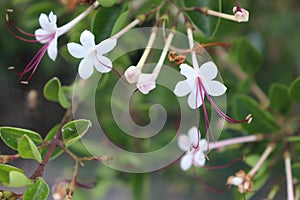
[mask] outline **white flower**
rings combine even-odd
[[[181,159],[180,163],[180,167],[185,171],[189,169],[192,165],[192,164],[197,167],[200,167],[205,165],[206,160],[204,151],[206,151],[208,147],[208,142],[204,139],[200,140],[200,139],[200,134],[198,139],[198,131],[196,127],[192,127],[188,132],[188,135],[180,135],[178,140],[178,144],[181,150],[186,151],[186,153]],[[198,147],[194,148],[197,144],[199,142],[197,142],[199,139],[200,141]]]
[[[57,25],[57,16],[52,13],[54,12],[50,12],[49,16],[45,15],[47,14],[42,13],[39,18],[39,23],[41,27],[41,28],[36,30],[35,32],[35,36],[37,40],[41,43],[48,43],[47,52],[49,57],[54,61],[56,60],[58,50],[57,49],[58,30]]]
[[[203,64],[199,69],[195,69],[190,66],[186,64],[181,64],[180,67],[181,71],[179,72],[187,78],[187,79],[183,81],[179,81],[176,85],[174,91],[175,95],[181,97],[185,96],[189,94],[188,100],[188,104],[193,110],[201,106],[203,102],[205,94],[212,96],[218,96],[222,95],[226,92],[227,88],[220,82],[212,79],[216,78],[218,71],[216,65],[211,61]]]
[[[139,77],[141,73],[141,67],[131,66],[129,67],[128,67],[124,74],[125,77],[128,82],[132,84],[133,83],[139,82],[138,81]]]
[[[156,81],[155,83],[157,76],[158,75],[151,73],[152,74],[142,73],[139,75],[137,86],[137,87],[143,94],[147,94],[156,87]]]
[[[80,63],[78,70],[79,75],[83,80],[88,78],[93,74],[94,66],[98,72],[105,73],[111,71],[112,67],[112,63],[109,58],[102,55],[107,53],[113,49],[116,45],[117,41],[116,39],[109,38],[101,42],[97,45],[95,45],[95,38],[93,34],[89,31],[86,30],[81,34],[80,39],[81,45],[76,43],[68,43],[67,46],[69,53],[76,58],[83,58]]]
[[[247,22],[249,19],[249,12],[245,9],[241,8],[239,9],[235,6],[233,9],[233,11],[235,18],[238,22]]]

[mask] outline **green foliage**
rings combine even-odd
[[[68,108],[70,105],[70,103],[67,96],[68,92],[69,89],[65,86],[61,86],[61,83],[59,79],[55,77],[54,77],[45,84],[43,92],[45,97],[45,98],[49,100],[50,101],[59,102],[62,107],[64,108]]]
[[[19,141],[18,144],[18,151],[19,155],[23,158],[35,159],[36,160],[40,163],[42,162],[42,158],[40,153],[37,147],[34,143],[27,135],[23,135]]]
[[[147,194],[148,186],[148,174],[132,174],[131,177],[131,185],[133,196],[135,200],[143,200],[147,199]]]
[[[292,103],[292,101],[289,96],[288,91],[289,88],[286,86],[282,84],[275,83],[271,85],[271,86],[269,94],[270,103],[271,107],[279,112],[284,113],[282,114],[287,113]]]
[[[101,6],[106,7],[110,7],[114,5],[115,3],[116,5],[117,0],[97,0]]]
[[[29,186],[28,187],[25,192],[24,195],[23,200],[46,200],[48,196],[50,191],[49,187],[46,182],[45,182],[43,178],[38,178],[38,180],[33,184]]]
[[[62,127],[62,131],[63,139],[65,146],[69,146],[73,144],[78,141],[81,137],[83,137],[90,128],[91,126],[91,122],[88,120],[82,119],[78,119],[80,120],[75,120],[70,122],[66,124]]]
[[[4,164],[0,164],[0,181],[4,186],[11,187],[16,187],[14,188],[23,187],[32,184],[32,181],[28,178],[26,176],[23,171],[23,170],[20,169],[9,165]]]
[[[233,43],[229,53],[229,56],[232,61],[237,63],[242,69],[244,71],[250,74],[254,74],[257,70],[258,71],[262,64],[262,56],[261,54],[255,46],[246,38],[237,38]]]
[[[250,133],[260,133],[262,132],[267,133],[276,131],[279,127],[278,124],[273,116],[267,111],[260,109],[258,104],[255,100],[250,97],[243,95],[238,95],[234,98],[233,102],[233,106],[234,112],[236,119],[240,119],[245,118],[248,114],[252,114],[253,119],[251,123],[250,124],[246,123],[242,123],[243,128],[249,132]]]
[[[299,162],[292,165],[292,171],[293,177],[298,178],[296,179],[300,180],[300,163]]]
[[[190,19],[196,27],[208,36],[214,36],[214,35],[217,31],[221,19],[216,17],[211,16],[207,16],[197,11],[188,11],[187,14]],[[183,4],[187,7],[207,7],[210,9],[221,12],[222,8],[222,0],[217,0],[213,1],[209,0],[193,0],[195,1],[187,0],[183,0]]]
[[[125,4],[123,7],[123,8],[119,16],[115,22],[115,23],[112,29],[111,35],[114,35],[115,34],[123,28],[127,21],[129,14],[130,8],[128,4]]]
[[[18,142],[21,137],[25,135],[29,138],[35,143],[33,144],[38,144],[42,142],[42,139],[40,135],[36,132],[30,130],[12,127],[0,127],[0,135],[1,139],[5,142],[6,145],[13,149],[17,150],[18,146]]]
[[[51,141],[56,135],[61,127],[61,126],[62,125],[58,124],[54,126],[48,133],[45,138],[45,141]],[[51,156],[51,159],[53,159],[57,157],[63,153],[63,150],[59,148],[56,148]],[[46,147],[41,150],[41,155],[44,156],[48,150],[50,148]]]
[[[290,97],[297,102],[300,103],[300,91],[299,93],[300,89],[300,77],[299,77],[293,81],[290,87],[288,92],[289,92]]]

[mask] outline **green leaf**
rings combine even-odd
[[[55,102],[59,102],[62,107],[64,108],[68,108],[70,105],[70,103],[67,97],[68,89],[68,87],[64,86],[62,88],[60,80],[56,77],[54,77],[45,84],[43,91],[44,95],[47,100]]]
[[[116,5],[117,0],[97,0],[101,6],[106,7],[110,7],[114,5],[115,3]]]
[[[289,142],[300,142],[300,136],[289,136],[286,140]]]
[[[203,31],[204,34],[208,36],[212,36],[216,33],[221,19],[217,17],[211,16],[207,16],[197,11],[188,11],[187,14],[189,18],[193,23],[199,30]],[[222,10],[222,1],[220,0],[192,0],[194,1],[188,0],[183,0],[185,7],[207,7],[213,10],[221,12]]]
[[[9,184],[6,186],[15,188],[22,187],[32,184],[32,180],[27,177],[24,173],[17,171],[13,171],[9,172]]]
[[[148,180],[148,174],[132,174],[131,177],[131,183],[133,196],[135,200],[143,200],[147,199],[147,192],[149,184]]]
[[[292,165],[292,171],[293,177],[298,178],[296,179],[300,180],[300,163],[296,163]]]
[[[0,164],[0,183],[1,181],[4,185],[8,185],[9,183],[9,172],[14,171],[16,171],[22,173],[23,171],[21,169],[14,167],[10,165],[4,164]]]
[[[18,151],[19,155],[23,158],[35,159],[36,160],[40,163],[42,162],[42,158],[40,153],[37,147],[34,143],[27,135],[23,135],[20,140],[18,144]]]
[[[54,139],[54,138],[58,132],[61,126],[62,125],[58,124],[54,126],[48,133],[45,138],[45,141],[49,141],[53,139]],[[63,150],[60,148],[56,148],[51,156],[51,159],[54,159],[63,153]],[[42,157],[45,155],[49,148],[48,147],[41,149],[41,153]]]
[[[12,127],[0,127],[0,136],[1,138],[5,143],[7,145],[11,148],[17,150],[18,146],[18,141],[23,135],[27,135],[35,144],[38,144],[42,142],[42,139],[40,135],[36,132],[30,130]]]
[[[119,17],[123,9],[123,5],[115,5],[115,6],[107,8],[103,7],[100,8],[94,18],[92,26],[92,31],[94,34],[96,38],[97,43],[102,41],[105,39],[110,37],[115,23],[116,21]]]
[[[79,140],[90,128],[91,126],[91,122],[88,120],[82,119],[78,119],[80,120],[75,120],[70,122],[66,124],[62,127],[62,132],[64,144],[67,146],[69,146],[73,144]]]
[[[300,77],[299,77],[293,81],[290,87],[288,93],[289,91],[289,96],[294,100],[299,103],[300,103]]]
[[[45,181],[41,178],[39,178],[35,183],[29,186],[28,187],[24,194],[23,200],[46,200],[48,196],[50,191],[49,187]]]
[[[275,119],[268,111],[262,110],[259,107],[258,103],[253,99],[247,96],[243,95],[238,95],[234,98],[233,103],[233,108],[235,116],[236,119],[240,119],[245,118],[248,114],[252,114],[253,119],[252,120],[251,124],[246,123],[242,123],[242,126],[250,133],[264,132],[266,133],[270,132],[277,131],[279,127],[278,124]]]
[[[279,112],[283,113],[283,114],[287,112],[289,109],[291,105],[292,101],[289,96],[288,93],[288,87],[282,84],[276,83],[275,83],[271,85],[271,86],[269,94],[270,103],[271,107]]]
[[[123,8],[120,15],[115,22],[111,33],[111,36],[115,34],[121,30],[124,26],[126,22],[129,15],[129,12],[130,8],[128,4],[125,4]]]
[[[244,71],[250,74],[253,74],[261,67],[262,63],[262,56],[261,54],[255,46],[246,38],[237,38],[233,43],[229,53],[229,57],[232,61],[237,63],[242,69]]]

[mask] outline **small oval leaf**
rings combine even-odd
[[[271,85],[271,86],[269,94],[270,103],[271,107],[279,112],[284,113],[282,114],[287,113],[291,105],[292,101],[288,94],[288,87],[282,84],[276,83],[275,83]]]
[[[18,144],[18,149],[19,155],[23,158],[34,159],[38,161],[40,163],[42,162],[42,158],[40,153],[37,147],[34,143],[27,135],[23,135],[20,140]]]
[[[294,100],[299,103],[300,103],[300,91],[299,93],[300,89],[300,77],[299,77],[293,81],[289,89],[289,96]]]
[[[45,84],[43,91],[45,98],[50,101],[58,102],[59,99],[58,94],[61,87],[61,84],[58,78],[56,77],[55,77],[51,79]]]
[[[50,191],[49,187],[45,181],[41,178],[39,178],[35,183],[29,186],[28,187],[24,194],[23,200],[46,200],[48,196]]]
[[[3,185],[8,185],[9,183],[9,173],[13,171],[17,171],[18,172],[23,173],[23,170],[20,169],[10,165],[4,164],[0,164],[0,183],[1,181]]]
[[[6,186],[15,188],[27,186],[32,184],[32,180],[27,177],[24,173],[17,171],[13,171],[9,172],[9,184],[6,185]]]
[[[64,144],[67,146],[69,146],[75,143],[76,142],[90,129],[91,125],[91,121],[83,119],[78,119],[80,120],[75,120],[70,122],[66,124],[62,127],[62,132]]]
[[[12,127],[0,127],[0,136],[1,138],[5,143],[7,145],[11,148],[17,150],[18,146],[18,141],[23,135],[27,135],[35,144],[38,144],[42,142],[42,139],[40,135],[36,132],[30,130]]]

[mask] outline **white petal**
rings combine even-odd
[[[240,177],[235,177],[231,179],[233,180],[232,181],[231,184],[234,185],[238,186],[239,185],[243,182],[243,179]]]
[[[215,64],[211,61],[207,62],[202,65],[201,66],[199,70],[199,72],[201,76],[201,78],[205,80],[206,81],[211,80],[215,78],[216,78],[217,74],[218,74],[218,70]]]
[[[129,66],[131,67],[128,67],[124,74],[125,77],[128,82],[132,84],[133,83],[139,82],[138,81],[139,77],[141,73],[141,71],[139,67],[133,66]]]
[[[98,71],[102,73],[106,73],[112,70],[112,63],[109,58],[108,58],[104,56],[97,55],[97,59],[95,59],[95,64],[94,62],[95,67],[97,70]]]
[[[80,37],[80,41],[83,47],[88,49],[89,48],[94,47],[95,45],[95,38],[93,34],[94,33],[89,32],[91,31],[86,30],[82,32]]]
[[[208,141],[207,143],[206,139],[201,139],[203,140],[200,140],[199,146],[199,150],[203,151],[207,151],[208,149]]]
[[[191,146],[191,142],[188,137],[187,135],[183,134],[184,135],[180,135],[178,139],[178,146],[179,146],[181,150],[185,151],[189,151],[189,150]]]
[[[137,82],[137,87],[143,94],[147,94],[156,87],[155,79],[156,81],[156,79],[154,75],[152,74],[141,73],[139,77],[138,84]]]
[[[191,90],[191,89],[186,80],[182,81],[179,81],[176,85],[174,90],[174,94],[177,96],[181,97],[185,96],[192,91]]]
[[[117,39],[107,38],[109,39],[104,40],[100,43],[97,45],[96,49],[98,53],[103,54],[104,54],[110,51],[115,47],[117,43]]]
[[[39,23],[42,29],[43,29],[47,30],[49,23],[49,21],[47,15],[43,13],[42,12],[39,18]]]
[[[195,79],[198,75],[197,71],[193,70],[195,69],[190,66],[184,63],[185,64],[181,64],[180,67],[181,71],[180,69],[180,73],[186,77],[188,79]]]
[[[188,132],[188,137],[191,144],[193,141],[193,146],[196,146],[198,142],[198,131],[197,127],[193,126],[195,127],[190,128]],[[201,134],[199,138],[200,140],[201,136]],[[199,133],[200,135],[200,130]]]
[[[56,20],[56,15],[55,15],[51,12],[49,15],[49,19],[46,14],[42,13],[39,18],[39,21],[41,28],[47,31],[52,32],[56,30],[57,29]]]
[[[181,158],[180,163],[180,167],[183,168],[181,169],[185,171],[187,170],[191,167],[193,158],[193,155],[188,153],[186,154]]]
[[[200,96],[199,93],[197,99],[196,97],[196,92],[191,92],[188,98],[188,105],[193,109],[195,109],[201,106],[202,105],[202,101]],[[197,103],[196,101],[197,100]]]
[[[53,14],[52,10],[49,15],[49,20],[51,24],[56,24],[57,22],[57,16]]]
[[[219,96],[223,95],[226,91],[227,90],[226,86],[222,83],[218,81],[214,81],[214,80],[212,81],[208,81],[204,83],[205,85],[205,87],[209,95],[214,96]]]
[[[41,43],[45,43],[49,41],[50,38],[48,37],[49,33],[50,35],[51,33],[43,29],[37,29],[35,32],[36,40],[37,40]]]
[[[93,61],[94,61],[93,57],[89,56],[89,57],[82,59],[79,65],[78,71],[79,75],[82,79],[86,79],[90,77],[93,73]]]
[[[193,161],[194,165],[199,167],[204,166],[206,161],[205,154],[201,151],[200,150],[198,151],[194,154],[194,158]]]
[[[69,52],[73,57],[78,58],[82,58],[86,57],[87,52],[85,48],[79,44],[75,43],[68,43],[67,46],[67,48]]]
[[[57,37],[55,37],[50,43],[48,48],[47,51],[48,55],[50,58],[50,60],[51,58],[54,62],[57,56],[58,51],[57,48]]]

